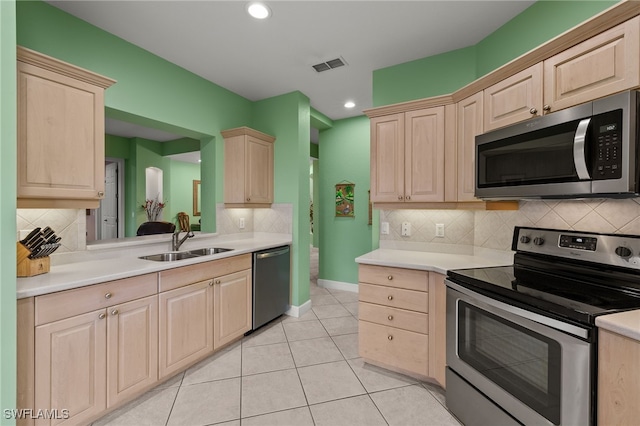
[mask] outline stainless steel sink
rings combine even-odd
[[[185,252],[193,255],[200,256],[211,255],[225,252],[233,250],[233,249],[215,247],[211,248],[208,248],[196,249]]]
[[[167,252],[163,253],[145,256],[139,257],[142,259],[163,262],[168,262],[186,259],[198,257],[198,255],[187,252]]]

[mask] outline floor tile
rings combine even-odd
[[[313,311],[313,310],[309,309],[309,310],[299,317],[287,316],[282,320],[283,324],[289,322],[299,322],[304,321],[317,320],[317,317]]]
[[[243,338],[242,343],[243,347],[247,347],[279,343],[282,343],[287,341],[281,320],[277,322],[266,326]]]
[[[320,338],[296,341],[289,343],[294,359],[296,367],[299,367],[330,362],[339,361],[344,359],[341,353],[330,337],[325,337],[324,338]]]
[[[242,377],[242,417],[249,417],[294,408],[306,406],[307,402],[297,373],[295,369],[287,370]]]
[[[445,426],[460,426],[457,421],[424,387],[417,385],[413,385],[369,394],[374,402],[390,426],[400,426],[424,424],[426,419],[429,419],[429,424]]]
[[[351,313],[345,309],[342,305],[338,304],[339,305],[329,305],[315,306],[312,308],[314,312],[319,319],[332,318],[336,317],[351,316]]]
[[[359,302],[352,302],[348,303],[343,303],[343,305],[353,316],[357,318],[358,316],[358,312]]]
[[[347,303],[358,302],[359,298],[358,300],[359,295],[357,292],[343,291],[344,292],[336,293],[332,293],[332,296],[337,299],[340,303],[344,304]]]
[[[242,350],[241,346],[237,346],[229,351],[222,351],[215,354],[188,369],[185,374],[182,384],[187,385],[237,377],[241,376],[241,360]]]
[[[127,426],[164,425],[169,417],[173,405],[179,390],[178,386],[164,389],[152,390],[128,404],[112,412],[93,423],[96,426]]]
[[[242,353],[242,376],[269,372],[273,371],[290,369],[295,367],[292,355],[288,343],[279,343],[277,344],[256,346],[254,347],[243,348]]]
[[[284,323],[283,325],[286,335],[287,340],[290,342],[294,341],[328,336],[328,334],[322,325],[319,320],[311,320],[313,321],[295,322]]]
[[[424,382],[422,382],[422,386],[426,388],[442,405],[446,407],[446,394],[444,390],[439,386],[435,384]]]
[[[369,393],[396,388],[419,383],[414,379],[404,375],[392,372],[382,368],[365,363],[361,358],[347,360],[349,364],[359,379],[362,384]]]
[[[315,426],[310,412],[309,407],[303,407],[290,410],[281,411],[273,413],[242,419],[242,425],[245,426]]]
[[[352,334],[358,332],[358,321],[352,316],[345,317],[341,317],[321,319],[320,321],[330,336],[334,336],[346,334]]]
[[[332,339],[338,348],[346,359],[359,358],[358,338],[358,334],[347,334],[345,335],[333,336]]]
[[[340,304],[340,302],[333,296],[329,294],[325,295],[311,295],[310,297],[311,303],[313,307],[325,305],[331,305]]]
[[[160,384],[155,387],[154,390],[167,389],[165,388],[174,387],[178,387],[180,386],[184,376],[185,372],[181,372]]]
[[[316,426],[333,426],[338,425],[361,426],[387,426],[386,422],[368,395],[363,395],[319,404],[310,406],[314,421]]]
[[[327,290],[316,285],[311,285],[310,288],[310,295],[330,295],[330,292]]]
[[[188,425],[192,426],[213,424],[240,418],[240,392],[241,378],[229,379],[186,386],[181,386],[172,411],[167,426],[182,425]]]
[[[365,390],[360,383],[351,369],[345,361],[341,361],[330,363],[322,364],[299,368],[298,371],[309,404],[319,403],[342,398],[364,394]]]

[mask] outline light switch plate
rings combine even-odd
[[[404,236],[411,236],[411,224],[408,222],[403,222],[402,224],[402,228],[401,235]]]
[[[436,224],[435,232],[435,236],[438,237],[443,237],[445,236],[444,231],[445,233],[444,224]]]
[[[244,229],[245,227],[245,218],[239,218],[239,227],[240,229]]]
[[[389,222],[381,222],[381,228],[380,233],[383,235],[388,235],[389,233]]]

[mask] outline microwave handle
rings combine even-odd
[[[587,130],[591,120],[591,117],[583,119],[579,123],[574,138],[574,144],[573,148],[574,162],[577,173],[580,180],[590,180],[591,178],[589,171],[587,167],[585,154]]]

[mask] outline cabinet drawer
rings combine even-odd
[[[198,282],[244,270],[252,267],[252,255],[248,253],[241,255],[202,263],[168,270],[160,272],[159,292],[161,292],[177,288]]]
[[[361,357],[422,375],[428,376],[428,336],[413,332],[371,323],[364,321],[359,321],[359,353]]]
[[[428,272],[426,271],[387,267],[382,266],[362,265],[359,265],[359,282],[402,288],[420,291],[428,291]]]
[[[58,292],[35,297],[35,325],[40,325],[92,311],[152,295],[157,293],[157,274],[148,274],[139,276]]]
[[[385,306],[370,304],[371,303],[360,302],[358,310],[359,319],[370,322],[376,323],[381,325],[390,326],[406,330],[424,334],[428,334],[428,314],[411,311]]]
[[[391,287],[359,283],[359,301],[365,302],[426,313],[428,312],[428,293]]]

